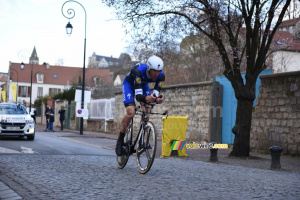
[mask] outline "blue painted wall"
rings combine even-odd
[[[235,97],[234,91],[232,86],[229,80],[224,76],[218,76],[220,77],[216,77],[216,81],[218,81],[222,86],[223,84],[223,108],[222,129],[222,143],[231,144],[233,144],[234,140],[234,134],[232,133],[232,129],[235,124],[236,116],[237,104],[237,100]],[[253,105],[257,104],[256,103],[256,100],[258,96],[259,90],[260,84],[261,86],[261,81],[259,77],[258,78],[256,84],[256,97]],[[267,69],[269,70],[264,70],[259,76],[263,75],[272,74],[272,69]],[[245,73],[241,74],[245,83]]]

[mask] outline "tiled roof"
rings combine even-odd
[[[23,82],[30,83],[31,71],[31,66],[33,69],[32,82],[37,84],[36,74],[40,73],[44,74],[44,84],[68,85],[68,83],[71,85],[78,82],[78,76],[82,76],[82,72],[83,68],[72,67],[52,66],[51,64],[48,70],[45,65],[29,64],[25,64],[23,71],[20,67],[20,63],[11,63],[10,69],[12,81],[17,81],[17,74],[14,72],[17,71],[18,73],[18,82]],[[86,68],[85,73],[86,80],[87,86],[94,86],[94,77],[100,77],[102,81],[102,84],[106,85],[107,84],[111,84],[112,82],[109,69],[102,69]]]
[[[292,26],[295,25],[299,20],[300,22],[300,17],[298,18],[293,19],[289,20],[283,21],[282,22],[279,26],[279,28],[284,27]]]
[[[99,61],[104,58],[107,62],[117,62],[120,60],[117,58],[109,57],[98,55],[96,55],[97,62],[98,61]]]
[[[273,48],[280,48],[285,49],[291,51],[300,51],[300,40],[298,39],[287,31],[276,31],[276,32],[273,38]]]

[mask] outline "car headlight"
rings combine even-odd
[[[34,120],[32,119],[28,120],[26,120],[26,124],[34,124]]]

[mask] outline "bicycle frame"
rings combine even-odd
[[[136,149],[136,144],[140,135],[142,132],[142,130],[145,130],[145,127],[148,121],[147,115],[150,114],[162,114],[160,113],[152,113],[151,110],[152,110],[155,103],[147,103],[141,106],[145,107],[141,109],[143,110],[138,110],[142,107],[139,106],[135,108],[136,112],[137,115],[141,115],[141,122],[140,127],[138,133],[135,138],[133,143],[132,144],[133,128],[133,117],[131,120],[132,127],[131,130],[129,144],[130,142],[130,155],[137,150]],[[166,111],[161,115],[167,115],[168,112]],[[146,105],[150,105],[152,107],[147,107]],[[150,109],[150,112],[147,112],[147,109]],[[149,138],[147,138],[147,142],[149,142]]]
[[[135,149],[137,148],[135,148],[139,137],[142,132],[142,130],[145,130],[145,126],[148,121],[147,114],[151,114],[152,113],[148,113],[145,111],[138,111],[135,113],[141,115],[141,122],[140,127],[138,133],[135,138],[133,143],[132,144],[133,128],[133,118],[131,119],[131,123],[132,129],[131,127],[131,131],[130,135],[131,134],[129,142],[130,142],[130,155],[137,150]],[[147,143],[149,139],[150,138],[147,138]],[[153,106],[152,107],[153,109]]]

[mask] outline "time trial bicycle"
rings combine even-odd
[[[157,142],[157,134],[156,129],[153,123],[147,119],[148,114],[168,115],[168,110],[163,113],[153,113],[152,110],[156,103],[143,103],[142,106],[137,106],[134,113],[141,116],[141,121],[140,125],[139,130],[134,140],[133,139],[133,117],[130,123],[126,130],[124,138],[123,152],[122,156],[117,156],[117,163],[119,168],[121,169],[125,167],[127,163],[130,156],[135,152],[136,154],[136,162],[138,171],[142,174],[144,174],[148,172],[153,164],[156,152]],[[150,109],[150,112],[146,111]]]

